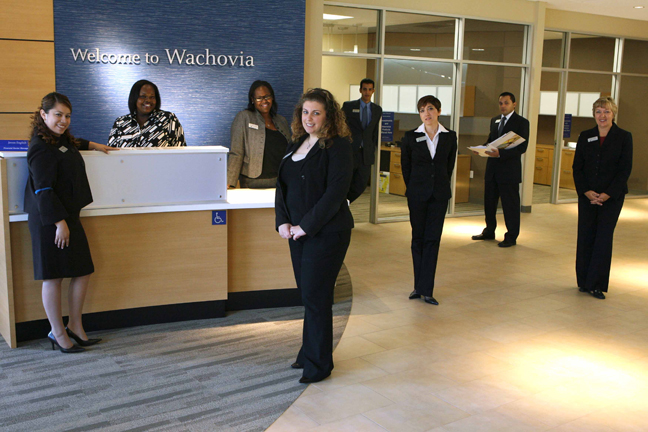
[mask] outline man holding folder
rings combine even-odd
[[[527,149],[529,134],[529,121],[515,112],[516,103],[514,94],[505,91],[499,97],[499,104],[501,115],[491,118],[490,133],[488,139],[488,143],[511,131],[525,139],[523,143],[509,149],[494,149],[485,153],[489,156],[487,163],[485,177],[484,207],[486,227],[481,234],[472,236],[473,240],[494,240],[497,223],[496,213],[498,202],[501,196],[502,207],[507,231],[503,241],[498,244],[499,247],[510,247],[515,245],[520,229],[520,206],[519,185],[522,179],[521,156]]]

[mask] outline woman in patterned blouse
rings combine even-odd
[[[147,80],[139,80],[132,86],[129,97],[129,106],[130,114],[117,118],[110,133],[107,145],[113,147],[165,147],[186,146],[183,129],[175,114],[160,110],[161,100],[158,88],[155,84]]]

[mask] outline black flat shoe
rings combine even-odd
[[[67,336],[75,340],[81,347],[85,347],[94,345],[101,341],[102,340],[101,338],[97,338],[85,340],[82,339],[74,333],[68,328],[66,327]]]
[[[420,296],[422,295],[418,294],[415,290],[410,293],[409,298],[410,300],[414,299],[418,299],[422,297]]]
[[[471,237],[473,241],[474,240],[494,240],[496,236],[492,235],[493,236],[489,235],[480,234],[478,235],[474,235]]]
[[[499,243],[498,242],[498,246],[504,248],[511,247],[516,245],[516,241],[513,241],[505,240]]]
[[[330,372],[329,374],[321,378],[312,378],[314,379],[304,377],[300,378],[299,383],[306,384],[319,382],[325,379],[329,376],[330,376]]]
[[[435,305],[439,305],[438,301],[433,297],[431,296],[424,296],[424,301],[429,304]]]
[[[593,290],[589,292],[592,296],[598,299],[605,299],[605,296],[603,292],[599,290]]]
[[[79,346],[75,345],[69,348],[63,348],[58,342],[52,333],[50,332],[47,337],[49,341],[50,341],[52,346],[52,350],[54,350],[56,345],[57,348],[63,353],[79,353],[85,351],[85,349]]]
[[[580,287],[578,288],[579,292],[589,292],[586,288],[582,287]]]
[[[297,362],[293,362],[295,363],[291,364],[291,368],[296,369],[303,369],[304,367],[303,365]]]

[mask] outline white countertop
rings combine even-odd
[[[99,151],[90,150],[82,151],[83,157],[94,156],[128,156],[139,155],[162,154],[184,154],[207,153],[228,153],[229,149],[222,146],[187,146],[183,147],[152,147],[130,148],[120,148],[107,154]],[[9,159],[12,158],[23,158],[27,156],[27,151],[5,151],[0,153],[0,157]]]
[[[95,208],[81,211],[81,217],[105,216],[112,215],[153,213],[217,210],[249,209],[260,208],[274,208],[275,189],[232,189],[227,191],[227,200],[220,201],[200,202],[189,204],[185,203],[177,205],[167,203],[155,206],[135,207]],[[26,221],[28,217],[27,213],[9,215],[10,222]]]

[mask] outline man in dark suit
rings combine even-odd
[[[354,157],[354,173],[347,199],[352,202],[364,192],[371,174],[371,167],[375,161],[375,153],[378,146],[378,139],[382,108],[370,100],[375,90],[375,84],[373,80],[366,78],[360,82],[361,99],[357,100],[344,102],[342,109],[345,114],[347,124],[352,134],[352,145]]]
[[[519,185],[522,179],[521,156],[527,150],[529,134],[529,121],[515,112],[516,103],[514,94],[506,91],[499,96],[499,104],[501,115],[492,118],[488,143],[511,131],[524,138],[525,142],[511,149],[494,150],[486,153],[489,155],[485,176],[485,185],[484,204],[486,227],[481,234],[472,236],[472,240],[490,240],[495,239],[495,231],[497,224],[496,214],[498,202],[501,196],[502,207],[507,231],[503,241],[498,244],[499,247],[509,247],[515,245],[520,229],[520,206]]]

